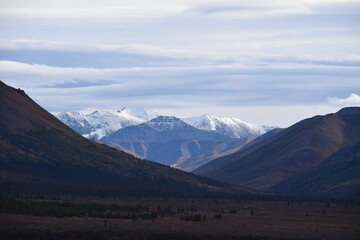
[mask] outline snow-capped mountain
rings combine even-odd
[[[146,121],[148,121],[155,118],[159,116],[159,114],[152,110],[147,108],[122,108],[122,109],[117,111],[116,114],[117,115],[125,119],[131,119],[134,121],[139,121],[139,120],[143,122]]]
[[[80,134],[84,135],[94,131],[94,127],[90,124],[86,118],[86,116],[80,113],[76,112],[63,112],[55,116],[68,126]]]
[[[259,136],[277,127],[263,126],[259,126],[254,124],[248,123],[236,118],[225,118],[214,116],[208,115],[210,114],[206,114],[198,117],[184,118],[182,120],[191,125],[199,129],[216,132],[220,134],[228,136],[234,138],[241,138],[249,136]]]
[[[97,139],[106,144],[124,151],[130,152],[139,157],[180,168],[189,170],[218,156],[233,152],[239,150],[247,142],[246,139],[251,138],[249,141],[256,137],[274,128],[247,123],[235,118],[223,118],[206,115],[185,119],[181,119],[171,116],[160,116],[153,111],[145,108],[135,109],[124,108],[115,112],[103,111],[96,111],[89,114],[84,114],[73,112],[62,113],[58,115],[58,118],[85,137],[93,139]]]
[[[89,114],[83,114],[76,112],[64,112],[57,115],[58,118],[70,127],[79,133],[88,138],[100,139],[122,128],[143,123],[153,119],[159,117],[159,114],[147,108],[122,108],[122,109],[114,112],[106,111],[96,111]],[[259,136],[275,128],[276,127],[260,126],[245,122],[236,118],[225,118],[213,116],[206,114],[198,117],[185,118],[181,120],[198,129],[209,131],[211,131],[234,138],[241,138],[249,136]],[[164,129],[168,130],[173,127],[175,117],[157,118],[156,122],[148,122],[153,128]]]
[[[159,116],[159,117],[138,125],[135,125],[123,128],[101,139],[101,142],[122,150],[120,147],[125,148],[143,158],[164,164],[176,166],[178,164],[193,156],[205,151],[221,143],[231,140],[231,138],[214,132],[198,129],[186,123],[178,118],[170,116]]]
[[[75,112],[64,112],[57,115],[60,120],[79,133],[88,138],[100,139],[122,128],[129,126],[140,124],[144,122],[148,121],[158,116],[156,112],[146,108],[140,108],[132,109],[124,108],[115,112],[105,111],[95,111],[89,114],[83,114]]]
[[[150,127],[155,130],[160,131],[170,131],[176,129],[188,128],[190,126],[189,125],[180,119],[173,116],[160,116],[158,117],[153,119],[145,123],[144,124]]]
[[[160,116],[156,118],[141,124],[131,126],[123,128],[101,139],[103,141],[109,140],[115,142],[139,142],[137,141],[146,142],[163,142],[172,140],[185,139],[187,140],[192,139],[221,140],[229,140],[231,139],[227,136],[222,135],[215,132],[211,132],[198,129],[186,123],[180,119],[172,116]]]

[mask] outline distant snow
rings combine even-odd
[[[200,116],[180,119],[172,116],[161,116],[153,110],[145,108],[123,108],[116,111],[97,111],[87,114],[83,114],[76,112],[66,112],[55,115],[63,122],[87,138],[91,138],[100,139],[120,129],[128,126],[137,125],[146,122],[151,127],[159,131],[164,131],[171,130],[177,127],[188,124],[198,129],[217,132],[217,133],[234,138],[241,138],[249,136],[259,136],[275,128],[271,126],[261,126],[245,122],[237,118],[228,118],[213,116],[207,114]]]
[[[120,129],[128,126],[140,124],[147,121],[159,116],[156,112],[146,108],[140,108],[132,109],[124,108],[115,112],[105,111],[95,111],[91,113],[87,114],[83,114],[75,112],[64,112],[56,115],[60,120],[87,138],[91,138],[100,139],[105,136],[110,134]]]
[[[202,130],[213,131],[217,132],[221,134],[235,138],[240,138],[248,136],[258,136],[263,134],[275,128],[270,126],[260,126],[250,123],[245,122],[237,118],[226,118],[214,116],[208,115],[210,114],[206,114],[198,117],[184,118],[182,120],[191,125]]]

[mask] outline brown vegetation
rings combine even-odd
[[[99,218],[86,216],[78,217],[43,217],[0,213],[0,235],[8,239],[45,239],[50,237],[54,239],[326,239],[330,240],[341,239],[358,239],[360,232],[360,207],[358,203],[340,202],[310,202],[304,201],[300,202],[286,201],[264,201],[240,199],[175,198],[113,198],[109,199],[64,197],[56,200],[33,199],[27,201],[46,202],[69,202],[77,204],[94,203],[109,205],[114,204],[121,206],[141,206],[150,210],[165,209],[171,209],[172,214],[159,215],[154,219],[131,219]],[[185,217],[200,215],[200,220],[192,219]]]
[[[215,179],[241,185],[274,192],[278,194],[293,195],[321,195],[344,196],[360,196],[360,186],[355,184],[354,180],[360,180],[360,114],[336,114],[318,116],[304,120],[284,130],[270,138],[227,156],[212,161],[195,170],[194,173]],[[345,187],[352,182],[353,188]]]

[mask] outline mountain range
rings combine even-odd
[[[261,194],[263,190],[283,195],[360,197],[360,107],[345,108],[335,113],[305,119],[285,129],[274,129],[258,137],[231,138],[213,131],[207,131],[196,128],[175,117],[158,116],[142,123],[121,128],[102,138],[114,147],[121,149],[120,143],[135,151],[135,148],[149,148],[145,151],[148,156],[157,152],[167,152],[161,161],[167,164],[185,168],[200,176],[175,169],[171,167],[138,158],[100,143],[86,139],[35,103],[24,91],[10,87],[0,81],[0,193],[12,193],[81,194],[90,195],[99,194],[124,195],[144,194],[149,195],[218,194]],[[80,126],[87,127],[84,122]]]
[[[114,112],[108,111],[97,111],[87,114],[83,114],[79,112],[63,112],[56,115],[61,121],[85,137],[93,139],[100,139],[122,128],[143,123],[160,116],[161,115],[152,110],[147,108],[123,108]],[[255,124],[245,122],[237,118],[223,118],[206,114],[198,117],[182,118],[181,120],[198,129],[214,132],[233,138],[241,138],[251,136],[259,136],[277,127],[271,126],[259,126]]]
[[[224,142],[231,140],[231,138],[220,134],[195,128],[176,117],[161,116],[144,123],[123,128],[101,139],[102,142],[115,147],[119,145],[128,149],[145,159],[151,160],[168,165],[177,166],[185,160],[195,155],[199,154],[208,149]]]
[[[259,126],[255,124],[245,122],[237,118],[225,118],[214,116],[208,115],[210,114],[206,114],[199,117],[183,118],[182,120],[191,125],[199,129],[210,131],[214,131],[214,132],[234,138],[241,138],[251,136],[257,137],[277,127],[263,126]]]
[[[129,154],[89,140],[81,136],[38,105],[22,90],[10,87],[0,81],[0,189],[1,193],[14,193],[71,194],[75,195],[82,194],[89,195],[100,194],[123,195],[156,195],[167,194],[165,196],[189,194],[223,194],[227,192],[233,194],[241,194],[258,193],[253,190],[232,185],[201,177],[166,166],[137,158]]]
[[[270,132],[259,137],[237,152],[214,160],[192,171],[200,175],[220,180],[286,195],[326,195],[349,196],[360,196],[360,107],[343,108],[338,113],[306,119],[284,130],[275,130],[276,134]]]
[[[242,147],[256,137],[274,128],[247,123],[236,118],[223,118],[212,116],[205,114],[204,116],[181,119],[171,116],[161,116],[154,111],[144,108],[130,109],[124,108],[116,112],[102,111],[96,111],[89,114],[82,114],[78,112],[65,112],[57,115],[58,118],[70,127],[87,138],[101,142],[141,158],[172,166],[189,171],[218,157],[238,151]]]

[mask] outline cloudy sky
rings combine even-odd
[[[157,110],[160,114],[184,117],[200,115],[206,113],[226,117],[237,117],[248,122],[286,127],[304,118],[336,111],[344,106],[360,105],[360,0],[274,0],[270,1],[256,0],[127,0],[64,0],[60,1],[44,0],[0,0],[0,79],[10,85],[23,89],[36,101],[51,112],[72,111],[90,111],[96,109],[116,109],[124,107],[147,107]]]

